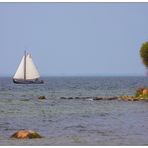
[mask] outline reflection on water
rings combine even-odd
[[[10,78],[1,78],[0,81],[0,145],[148,145],[148,115],[148,102],[127,102],[115,100],[100,100],[93,101],[90,99],[79,99],[78,98],[101,96],[115,96],[124,94],[127,95],[132,95],[137,87],[148,85],[148,77],[50,77],[45,79],[45,84],[41,85],[17,85],[12,83]],[[13,133],[21,129],[31,129],[36,131],[45,137],[41,139],[21,140],[13,140],[9,138]],[[37,96],[45,95],[47,99],[45,100],[39,100]],[[74,97],[78,99],[60,99],[62,97]]]

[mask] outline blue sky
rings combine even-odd
[[[123,75],[145,75],[146,71],[141,61],[139,54],[139,50],[142,43],[148,41],[148,3],[0,3],[0,50],[1,54],[0,61],[0,76],[13,76],[18,66],[25,49],[32,53],[33,60],[42,76],[59,76],[82,75],[110,76]]]

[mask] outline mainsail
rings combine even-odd
[[[27,54],[27,57],[26,54],[25,54],[22,59],[20,64],[13,78],[16,79],[31,80],[39,78],[40,76],[34,64],[32,59],[31,54]]]

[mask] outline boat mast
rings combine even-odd
[[[24,51],[24,80],[26,80],[26,51]]]

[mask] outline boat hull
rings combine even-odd
[[[19,80],[13,79],[13,83],[18,84],[43,84],[45,82],[42,80]]]

